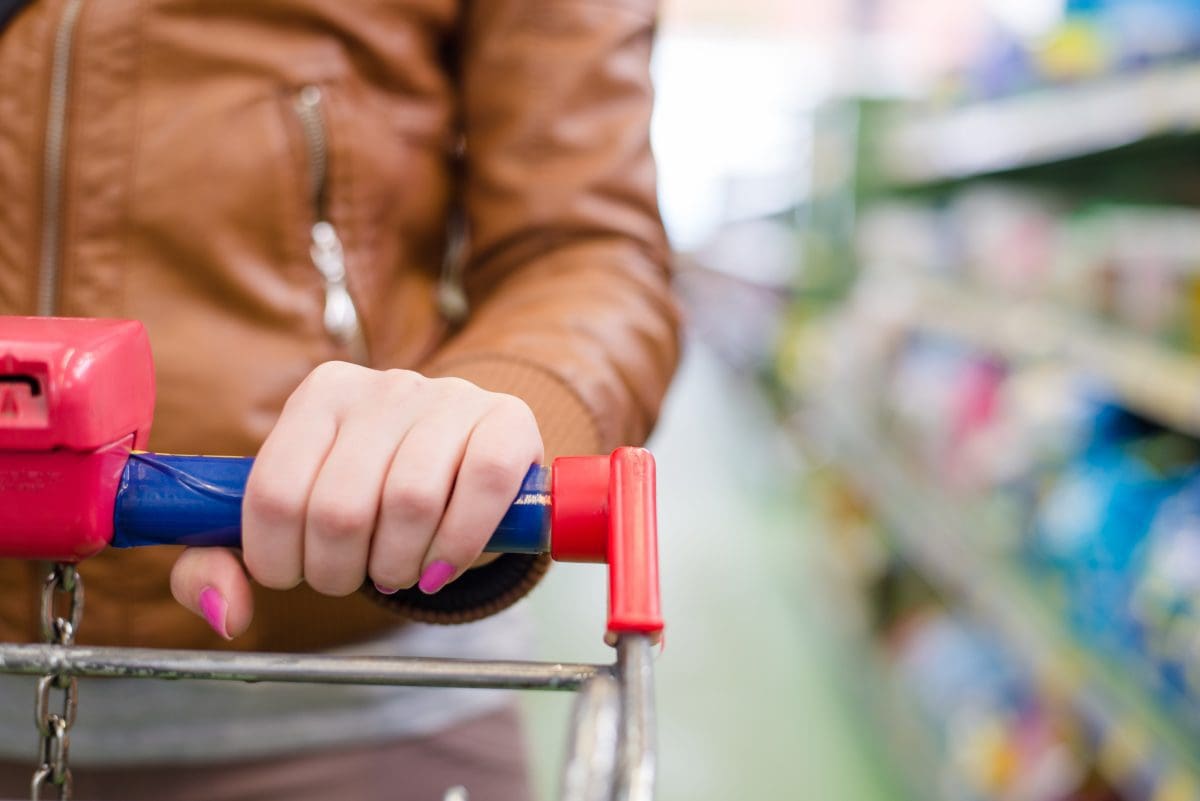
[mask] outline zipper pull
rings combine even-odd
[[[466,221],[461,209],[453,208],[448,218],[446,229],[446,245],[436,292],[436,302],[438,310],[442,317],[453,326],[460,326],[468,319],[471,310],[468,296],[463,285],[463,269],[465,260],[466,238]]]
[[[334,227],[328,222],[318,221],[311,230],[312,243],[310,253],[313,263],[325,280],[325,295],[324,324],[327,332],[343,345],[349,345],[359,337],[359,320],[353,299],[348,290],[343,246]]]
[[[454,326],[461,325],[468,318],[470,310],[468,298],[460,283],[449,280],[443,280],[438,283],[436,294],[436,302],[439,313],[449,323]]]

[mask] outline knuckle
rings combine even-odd
[[[437,537],[437,551],[439,558],[455,565],[470,565],[480,554],[486,545],[491,534],[490,530],[477,529],[473,530],[463,529],[452,532],[448,531],[440,532]]]
[[[344,391],[347,384],[359,380],[366,368],[347,362],[334,360],[321,363],[312,369],[298,387],[296,394],[302,397],[327,394],[332,390]]]
[[[525,457],[529,460],[540,460],[544,453],[544,447],[536,417],[527,403],[520,398],[512,395],[498,394],[492,412],[497,415],[509,450],[514,457]],[[514,468],[523,472],[530,465],[520,459],[515,459],[518,463]]]
[[[298,542],[282,551],[275,548],[267,548],[252,537],[244,537],[242,557],[246,571],[259,584],[269,589],[286,590],[297,586],[301,580]]]
[[[333,597],[345,597],[355,592],[362,585],[362,576],[351,575],[318,569],[307,571],[306,582],[312,589],[322,595]]]
[[[506,428],[511,431],[518,432],[537,432],[538,428],[535,416],[526,402],[516,396],[504,394],[497,394],[495,401],[495,410],[503,416],[507,423]]]
[[[316,535],[331,539],[352,539],[368,532],[374,524],[374,511],[363,506],[342,502],[321,501],[313,498],[309,512],[308,521]]]
[[[461,395],[468,394],[473,392],[477,393],[482,392],[479,387],[467,380],[456,376],[448,376],[434,379],[433,382],[440,392],[446,395]]]
[[[288,399],[285,408],[298,406],[304,406],[325,401],[331,396],[339,399],[344,396],[347,383],[355,381],[365,368],[344,361],[328,361],[319,364],[311,370]]]
[[[444,499],[441,493],[432,487],[413,482],[404,482],[386,491],[383,503],[388,513],[405,520],[435,520],[440,517],[444,507]]]
[[[419,383],[425,380],[424,376],[414,371],[401,368],[389,368],[380,372],[381,377],[385,380],[396,385],[409,386]]]
[[[267,589],[278,590],[289,590],[299,585],[302,579],[299,570],[284,572],[276,561],[263,561],[247,549],[244,553],[244,563],[249,574],[256,582]]]
[[[291,487],[282,484],[259,480],[248,485],[244,501],[245,509],[253,520],[269,525],[283,525],[299,522],[303,507],[303,498]]]
[[[514,486],[521,479],[529,465],[507,453],[494,452],[476,456],[468,466],[472,479],[486,492],[505,492]]]
[[[502,412],[516,416],[532,418],[533,416],[529,406],[520,398],[511,394],[501,393],[492,393],[493,399],[496,406]]]
[[[349,377],[359,374],[364,368],[360,365],[340,360],[330,360],[317,365],[310,373],[309,377],[319,382],[332,381],[342,381]]]
[[[378,377],[383,393],[395,401],[406,400],[416,391],[426,379],[418,373],[408,370],[393,368],[379,372]]]

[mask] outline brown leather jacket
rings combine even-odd
[[[0,33],[0,313],[136,318],[146,323],[155,352],[159,391],[153,449],[171,452],[253,454],[289,394],[316,363],[340,357],[458,376],[526,399],[538,418],[549,454],[601,452],[646,437],[677,359],[676,310],[668,290],[667,249],[656,206],[654,169],[648,143],[653,0],[399,0],[389,3],[265,0],[248,4],[180,0],[37,0]],[[107,552],[82,566],[88,601],[79,642],[166,647],[225,647],[205,625],[170,599],[166,578],[173,551]],[[230,647],[276,650],[317,648],[360,639],[398,621],[362,597],[333,600],[303,590],[258,594],[255,626]],[[34,640],[40,566],[0,561],[0,640]]]

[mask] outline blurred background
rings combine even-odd
[[[1200,187],[1200,0],[669,0],[664,8],[655,66],[658,100],[654,129],[663,211],[677,253],[678,285],[689,315],[687,353],[652,446],[658,456],[667,644],[658,661],[660,791],[665,800],[888,799],[1183,801],[1200,797]],[[542,623],[542,658],[608,660],[601,642],[604,577],[561,565],[531,602]],[[553,797],[571,698],[527,698],[542,793]]]

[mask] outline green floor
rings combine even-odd
[[[659,797],[664,801],[790,800],[879,801],[901,797],[861,717],[853,713],[839,688],[836,636],[828,630],[826,602],[813,581],[804,516],[796,491],[798,469],[748,382],[728,370],[703,346],[693,343],[664,413],[663,422],[651,445],[658,461],[661,553],[667,644],[657,664],[659,739]],[[591,566],[557,566],[532,600],[541,630],[541,659],[611,661],[611,652],[601,644],[606,589],[603,572]],[[542,799],[554,798],[571,696],[525,694]]]

